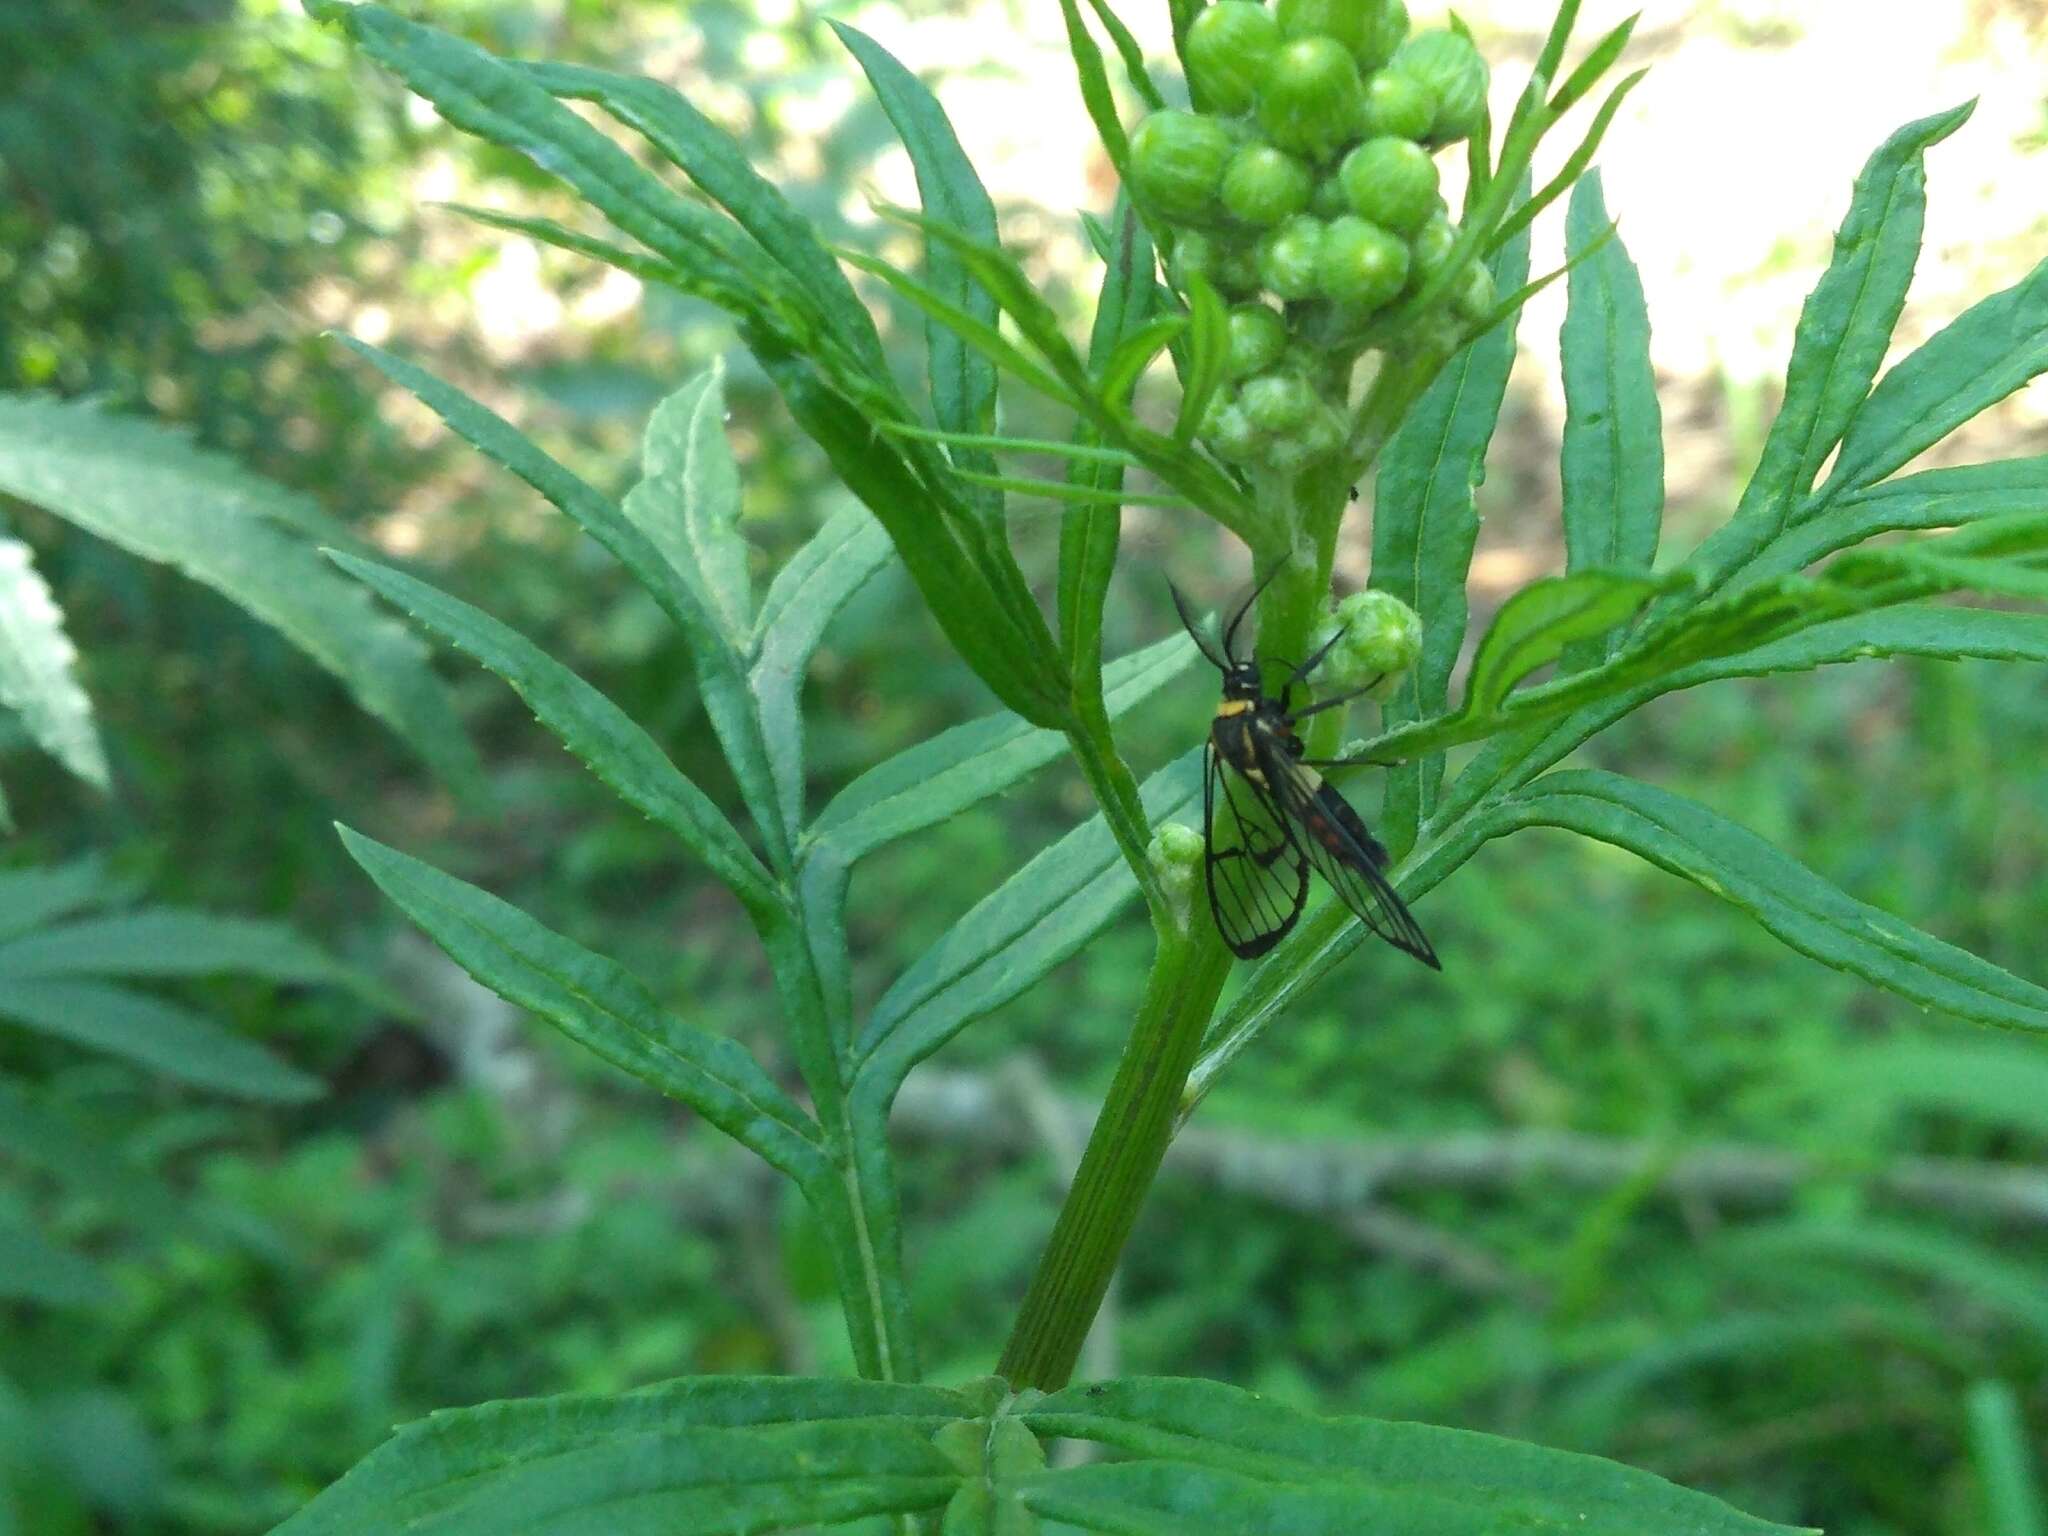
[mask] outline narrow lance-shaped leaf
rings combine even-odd
[[[93,980],[9,978],[0,988],[0,1019],[129,1061],[176,1080],[245,1099],[295,1103],[318,1097],[324,1090],[319,1080],[294,1068],[261,1047],[230,1033],[202,1015],[147,994]]]
[[[758,720],[739,657],[726,642],[698,589],[680,577],[652,542],[618,506],[546,454],[502,418],[457,389],[420,368],[362,342],[344,337],[342,341],[427,405],[460,436],[536,490],[620,561],[680,629],[689,647],[704,705],[742,794],[777,866],[787,866],[791,838],[782,817]]]
[[[893,984],[877,1004],[860,1043],[856,1098],[885,1107],[909,1070],[969,1024],[1011,1000],[1073,954],[1120,913],[1136,894],[1136,881],[1100,815],[1046,849],[960,919]],[[1151,824],[1186,815],[1200,805],[1201,753],[1192,751],[1152,776],[1143,788],[1143,806]]]
[[[1906,124],[1879,147],[1859,175],[1826,272],[1805,303],[1796,329],[1783,403],[1735,516],[1694,555],[1689,564],[1707,574],[1709,589],[1747,561],[1783,529],[1829,453],[1833,451],[1869,393],[1902,310],[1920,248],[1925,212],[1925,151],[1960,128],[1972,109],[1967,106]]]
[[[984,549],[943,505],[944,491],[931,486],[856,407],[796,354],[755,335],[750,341],[805,432],[825,451],[837,474],[883,524],[933,614],[960,655],[1006,706],[1035,723],[1055,728],[1066,723],[1069,693],[1052,638],[1025,590],[1020,602],[1012,591],[1023,583],[1007,551]]]
[[[1481,716],[1498,710],[1516,684],[1532,672],[1556,661],[1576,646],[1596,643],[1635,616],[1661,585],[1651,577],[1614,570],[1584,569],[1565,576],[1540,580],[1520,590],[1502,606],[1481,641],[1474,658],[1463,708]]]
[[[2016,285],[1979,302],[1890,370],[1874,389],[1849,426],[1821,502],[1875,484],[2048,369],[2048,262],[2043,263]],[[1823,515],[1817,507],[1808,516]]]
[[[1013,715],[998,715],[960,725],[889,759],[857,778],[826,806],[806,835],[811,853],[849,864],[892,841],[943,821],[1008,788],[1068,751],[1064,734],[1034,727]],[[1118,660],[1105,670],[1107,711],[1112,720],[1136,706],[1183,673],[1197,652],[1187,635],[1175,635]]]
[[[127,899],[127,893],[109,877],[101,858],[90,856],[61,865],[0,870],[0,940],[31,931],[72,912]]]
[[[1623,847],[1740,907],[1787,944],[1813,958],[1928,1007],[1982,1022],[2029,1029],[2048,1029],[2048,991],[1969,953],[1926,935],[1897,917],[1853,898],[1758,837],[1696,802],[1611,773],[1567,770],[1547,775],[1484,815],[1492,836],[1531,824],[1556,826]]]
[[[1120,542],[1121,507],[1081,505],[1067,511],[1062,522],[1059,560],[1058,613],[1062,653],[1079,697],[1094,698],[1102,689],[1102,613]],[[1130,340],[1145,332],[1154,318],[1156,262],[1152,246],[1127,195],[1119,195],[1113,248],[1105,266],[1090,341],[1089,366],[1102,371]],[[1125,482],[1122,462],[1076,460],[1069,464],[1068,479],[1087,488],[1120,493]],[[1120,380],[1104,380],[1105,393],[1114,404],[1129,404],[1129,387]],[[1085,423],[1076,426],[1077,440],[1092,447],[1100,435]]]
[[[76,648],[65,633],[63,615],[34,564],[31,549],[16,539],[0,537],[0,706],[17,712],[31,739],[82,780],[103,791],[110,787],[107,763],[90,702],[75,676]]]
[[[621,966],[548,929],[516,908],[468,884],[343,827],[345,846],[383,891],[480,983],[540,1017],[592,1052],[680,1101],[807,1187],[827,1176],[827,1166],[817,1127],[743,1048],[730,1039],[681,1024],[663,1010],[642,982]]]
[[[1066,1389],[1029,1405],[1020,1416],[1035,1432],[1104,1443],[1135,1460],[1038,1475],[1020,1486],[1028,1507],[1099,1530],[1193,1536],[1249,1530],[1283,1530],[1305,1536],[1381,1530],[1463,1536],[1569,1531],[1604,1536],[1686,1532],[1690,1536],[1790,1536],[1789,1529],[1742,1514],[1719,1501],[1611,1461],[1465,1431],[1355,1417],[1318,1418],[1221,1383],[1187,1379],[1137,1378]]]
[[[860,589],[893,558],[888,533],[866,508],[854,503],[841,509],[778,571],[765,596],[756,624],[749,676],[788,825],[802,824],[804,767],[801,696],[804,673],[831,622]]]
[[[458,1532],[535,1526],[540,1506],[519,1504],[537,1481],[580,1490],[579,1507],[620,1535],[688,1528],[757,1531],[763,1509],[807,1524],[846,1509],[863,1468],[845,1465],[845,1451],[857,1450],[874,1456],[868,1492],[887,1513],[894,1495],[908,1495],[907,1510],[942,1503],[957,1477],[928,1442],[940,1425],[978,1410],[965,1394],[935,1388],[869,1381],[729,1376],[679,1379],[617,1396],[581,1395],[508,1401],[437,1413],[400,1430],[278,1530],[277,1536],[369,1536],[379,1532]],[[782,1466],[768,1469],[760,1507],[747,1485],[768,1449],[781,1453]],[[825,1485],[814,1503],[804,1507],[790,1485],[811,1472]],[[691,1450],[727,1454],[733,1458],[723,1482]],[[648,1480],[633,1466],[636,1456],[668,1473]],[[906,1451],[905,1442],[924,1442],[929,1458]],[[706,1508],[716,1496],[732,1501],[723,1509]],[[905,1472],[913,1486],[887,1487]]]
[[[831,20],[831,25],[861,66],[910,157],[924,212],[990,244],[999,239],[995,207],[942,109],[930,91],[880,44],[846,23]],[[997,384],[995,366],[966,345],[954,331],[929,315],[925,321],[930,392],[935,420],[943,431],[984,434],[994,426]],[[932,290],[951,299],[963,311],[993,328],[997,315],[996,303],[950,248],[927,239],[924,272]],[[978,449],[956,448],[953,462],[987,474],[996,471],[993,455]],[[984,511],[1000,513],[1000,496],[983,499]]]
[[[272,499],[289,503],[291,495],[194,446],[179,433],[105,413],[93,405],[26,396],[0,396],[0,491],[23,498],[141,558],[170,566],[217,591],[278,632],[342,682],[361,705],[397,732],[450,782],[469,789],[481,776],[451,701],[427,667],[424,649],[397,624],[375,612],[367,597],[327,568],[291,527],[298,519],[287,510],[270,517],[257,511]]]
[[[1449,677],[1463,642],[1467,619],[1465,586],[1479,526],[1474,492],[1483,479],[1486,449],[1495,428],[1515,354],[1515,328],[1512,321],[1477,339],[1452,361],[1413,409],[1382,455],[1374,500],[1372,585],[1404,600],[1423,620],[1423,650],[1415,670],[1385,711],[1388,724],[1438,715],[1447,703]],[[1390,773],[1382,834],[1397,853],[1412,843],[1420,821],[1434,802],[1443,771],[1441,760],[1425,760]],[[1511,292],[1528,276],[1529,245],[1525,235],[1505,246],[1493,264],[1497,289]]]
[[[90,975],[149,976],[199,976],[232,972],[284,983],[363,986],[363,980],[314,943],[284,924],[166,907],[150,907],[141,910],[103,914],[48,926],[0,942],[0,977],[19,978]]]
[[[1649,348],[1649,320],[1639,276],[1619,238],[1600,240],[1610,225],[1597,170],[1583,177],[1573,192],[1566,225],[1567,249],[1600,248],[1571,270],[1561,352],[1567,411],[1563,437],[1561,472],[1568,573],[1596,568],[1647,573],[1654,561],[1663,514],[1664,472],[1661,418]],[[1565,654],[1567,671],[1596,662],[1615,647],[1588,643]]]
[[[390,567],[347,555],[334,555],[336,562],[374,591],[477,660],[518,692],[544,727],[628,803],[674,835],[759,918],[779,909],[772,879],[716,807],[672,762],[648,734],[602,694],[508,627],[478,609]]]
[[[753,621],[747,542],[739,530],[741,495],[738,473],[726,435],[722,364],[713,364],[659,404],[650,417],[643,439],[643,478],[624,498],[622,508],[667,560],[679,577],[696,588],[706,609],[730,649],[744,649]]]
[[[768,260],[781,269],[856,363],[879,382],[889,379],[887,361],[869,313],[812,226],[754,166],[733,139],[670,87],[646,78],[621,76],[582,66],[545,62],[518,66],[551,94],[591,101],[641,134],[751,234]]]
[[[1109,159],[1122,181],[1128,186],[1129,143],[1109,83],[1103,55],[1089,31],[1075,0],[1059,0],[1068,43],[1084,104]]]

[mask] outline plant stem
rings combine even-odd
[[[1158,954],[1134,1030],[997,1370],[1015,1389],[1057,1390],[1067,1382],[1172,1136],[1182,1092],[1230,965],[1228,956],[1205,920],[1162,929]]]

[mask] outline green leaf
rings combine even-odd
[[[1497,423],[1515,353],[1515,325],[1511,322],[1480,337],[1454,358],[1406,417],[1381,456],[1374,501],[1371,585],[1404,600],[1423,621],[1423,649],[1416,668],[1383,713],[1388,725],[1437,715],[1446,707],[1451,671],[1462,648],[1467,620],[1466,582],[1479,525],[1474,493],[1483,480],[1486,449]],[[1444,769],[1440,758],[1401,767],[1389,775],[1382,833],[1397,853],[1409,846],[1436,797]],[[1528,273],[1529,247],[1526,235],[1506,245],[1491,265],[1498,290],[1520,288]]]
[[[169,566],[217,591],[278,632],[341,681],[360,704],[405,739],[449,782],[467,790],[481,775],[448,696],[426,666],[424,650],[399,626],[376,613],[366,596],[329,570],[299,535],[293,497],[162,428],[105,413],[92,404],[0,395],[0,491],[20,497],[141,558]]]
[[[1744,564],[1787,525],[1829,453],[1835,450],[1868,396],[1901,313],[1920,248],[1925,212],[1925,151],[1960,128],[1973,109],[1969,105],[1907,124],[1880,146],[1857,179],[1848,212],[1836,236],[1833,261],[1803,307],[1788,368],[1784,401],[1734,518],[1703,545],[1689,563],[1708,574],[1710,587]]]
[[[778,571],[765,596],[756,623],[749,677],[788,826],[802,823],[804,772],[801,693],[805,672],[830,623],[853,596],[892,559],[893,551],[887,532],[865,508],[856,504],[842,508]]]
[[[1073,58],[1083,102],[1112,166],[1117,170],[1121,182],[1128,186],[1129,145],[1108,79],[1103,54],[1089,32],[1075,0],[1059,0],[1070,52]]]
[[[624,800],[674,835],[758,916],[777,910],[780,903],[771,878],[713,803],[679,771],[652,738],[602,694],[505,625],[436,588],[375,562],[338,554],[331,557],[365,585],[467,653],[510,685],[530,705],[539,721]]]
[[[1175,439],[1186,442],[1192,439],[1218,389],[1227,381],[1230,348],[1228,307],[1207,280],[1195,272],[1189,286],[1189,366],[1174,429]]]
[[[1135,880],[1104,820],[1098,815],[1046,849],[967,913],[906,970],[875,1005],[856,1052],[861,1089],[885,1105],[910,1069],[971,1023],[1007,1003],[1074,954],[1122,911],[1136,893]],[[1152,824],[1191,813],[1200,803],[1202,755],[1196,750],[1158,771],[1143,787],[1143,806]]]
[[[1718,680],[1810,670],[1822,666],[1898,656],[2048,662],[2048,615],[1975,609],[1936,604],[1913,604],[1819,624],[1777,641],[1673,671],[1657,681],[1659,694]]]
[[[109,878],[102,860],[93,855],[63,865],[24,868],[0,872],[0,940],[33,930],[72,912],[117,900],[125,893]]]
[[[87,1308],[102,1306],[114,1300],[116,1293],[98,1266],[67,1249],[52,1244],[32,1228],[0,1219],[0,1300],[32,1302],[54,1307]]]
[[[285,1064],[271,1053],[187,1009],[140,992],[93,981],[66,979],[10,979],[0,989],[0,1019],[82,1046],[106,1052],[182,1082],[241,1098],[279,1102],[303,1102],[324,1093],[322,1082]]]
[[[752,164],[734,140],[671,88],[649,79],[620,76],[581,66],[545,62],[518,66],[552,95],[591,101],[641,134],[752,236],[767,259],[787,274],[794,287],[863,370],[883,382],[889,377],[887,360],[869,313],[812,226]]]
[[[1102,689],[1102,614],[1121,538],[1121,502],[1108,505],[1076,504],[1062,518],[1058,576],[1058,615],[1061,652],[1077,697],[1093,703]],[[1116,358],[1167,340],[1155,312],[1157,290],[1155,252],[1127,195],[1119,195],[1113,245],[1107,255],[1091,335],[1088,364],[1096,372],[1105,398],[1114,406],[1127,407],[1142,364],[1126,383],[1116,373]],[[1078,486],[1121,495],[1127,462],[1120,456],[1093,461],[1078,456],[1068,463],[1068,479]],[[1085,422],[1076,426],[1077,449],[1097,447],[1101,433]]]
[[[650,417],[643,441],[644,478],[623,498],[622,509],[662,554],[680,578],[694,587],[729,649],[744,648],[753,624],[748,544],[739,531],[741,495],[738,473],[726,435],[722,364],[715,363],[661,402]]]
[[[2048,261],[2020,283],[1977,303],[1887,373],[1851,421],[1822,501],[1878,483],[1964,424],[2048,369]]]
[[[1138,1378],[1067,1389],[1030,1405],[1019,1417],[1037,1434],[1095,1441],[1142,1460],[1044,1473],[1023,1485],[1024,1502],[1036,1512],[1098,1530],[1164,1536],[1234,1536],[1243,1531],[1284,1531],[1305,1536],[1397,1530],[1405,1536],[1503,1536],[1547,1532],[1615,1536],[1684,1532],[1691,1536],[1784,1536],[1787,1528],[1746,1516],[1718,1501],[1614,1462],[1465,1431],[1360,1418],[1317,1418],[1221,1383],[1187,1379]]]
[[[2025,1029],[2048,1029],[2048,992],[1956,947],[1930,937],[1889,913],[1856,900],[1758,837],[1694,801],[1612,774],[1589,771],[1551,772],[1484,815],[1491,836],[1535,824],[1561,827],[1627,849],[1741,908],[1790,947],[1919,1004],[1981,1022]]]
[[[809,855],[849,865],[880,847],[945,820],[1006,789],[1065,754],[1068,744],[1063,733],[1035,728],[1012,714],[1000,714],[955,727],[872,768],[846,787],[826,806],[808,832]],[[1107,706],[1113,718],[1135,707],[1184,672],[1197,650],[1185,634],[1170,637],[1114,663],[1105,672]]]
[[[424,370],[362,342],[344,336],[343,342],[425,403],[458,435],[532,487],[620,561],[677,625],[689,646],[703,702],[743,796],[778,868],[787,867],[791,840],[782,817],[759,721],[742,665],[695,586],[681,578],[647,536],[611,501],[544,453],[500,416]]]
[[[925,86],[878,43],[849,24],[827,19],[858,61],[910,157],[924,213],[991,245],[999,238],[995,208],[937,100]],[[971,434],[990,432],[995,424],[997,370],[948,327],[929,315],[926,324],[930,391],[935,419],[943,431]],[[996,303],[949,247],[927,239],[924,273],[929,287],[987,326],[996,325]],[[956,449],[954,462],[965,468],[993,473],[996,465],[989,453]],[[999,500],[989,509],[999,513]]]
[[[407,1426],[281,1527],[274,1536],[493,1536],[514,1529],[540,1536],[603,1531],[609,1536],[669,1536],[689,1530],[731,1536],[938,1508],[950,1497],[961,1475],[930,1441],[939,1425],[973,1411],[963,1395],[932,1388],[871,1382],[746,1377],[688,1378],[619,1396],[577,1396],[503,1402],[441,1413]]]
[[[956,498],[956,477],[948,473],[948,485],[934,485],[876,429],[876,422],[825,381],[800,355],[755,337],[755,350],[806,434],[822,448],[841,479],[883,524],[924,599],[955,649],[1006,706],[1040,725],[1060,727],[1069,713],[1068,692],[1052,639],[1005,544],[990,543],[989,533]]]
[[[543,1019],[599,1056],[682,1102],[802,1184],[812,1185],[827,1172],[818,1128],[742,1047],[730,1039],[684,1025],[665,1012],[640,980],[620,966],[551,931],[526,914],[481,890],[343,827],[343,843],[380,888],[480,983]]]
[[[1623,570],[1582,569],[1572,574],[1536,581],[1516,592],[1499,610],[1477,649],[1467,686],[1464,710],[1480,715],[1497,712],[1516,684],[1535,670],[1555,662],[1573,646],[1593,642],[1626,624],[1664,584],[1653,578]]]
[[[1573,193],[1567,219],[1567,249],[1584,249],[1598,242],[1598,249],[1570,272],[1567,315],[1560,339],[1566,406],[1561,465],[1568,573],[1598,568],[1647,573],[1655,560],[1664,507],[1664,462],[1661,417],[1649,347],[1649,321],[1639,276],[1620,239],[1599,240],[1610,225],[1598,171],[1583,176]],[[1598,662],[1615,647],[1587,644],[1568,654],[1567,671]]]
[[[193,976],[234,972],[284,983],[361,985],[361,979],[318,946],[284,924],[163,907],[87,918],[0,941],[0,977],[12,979],[48,978],[96,974],[106,976]]]
[[[109,771],[89,700],[75,675],[76,649],[65,633],[63,615],[34,564],[31,549],[16,539],[0,537],[0,706],[17,712],[31,739],[76,776],[102,791],[110,789]]]

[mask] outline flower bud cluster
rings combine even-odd
[[[1469,39],[1456,30],[1411,31],[1403,0],[1217,0],[1200,11],[1183,41],[1184,60],[1199,112],[1158,110],[1140,122],[1131,138],[1130,176],[1141,207],[1174,235],[1169,276],[1184,293],[1199,274],[1230,304],[1231,382],[1213,402],[1200,430],[1211,450],[1234,462],[1292,471],[1334,453],[1342,442],[1342,409],[1363,333],[1376,315],[1413,293],[1440,270],[1458,236],[1440,194],[1434,151],[1473,134],[1484,120],[1488,71]],[[1493,302],[1482,268],[1452,298],[1457,313],[1475,319]]]

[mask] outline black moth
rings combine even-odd
[[[1352,912],[1382,938],[1437,970],[1442,968],[1434,949],[1384,874],[1389,856],[1353,809],[1304,757],[1297,722],[1359,696],[1349,693],[1295,711],[1291,698],[1340,637],[1335,637],[1294,669],[1276,697],[1265,692],[1257,661],[1236,659],[1235,633],[1258,594],[1246,599],[1224,629],[1220,656],[1204,642],[1178,590],[1170,588],[1182,621],[1206,657],[1223,672],[1223,695],[1210,729],[1204,778],[1205,878],[1209,900],[1219,932],[1236,956],[1249,959],[1268,952],[1296,925],[1306,901],[1311,864]]]

